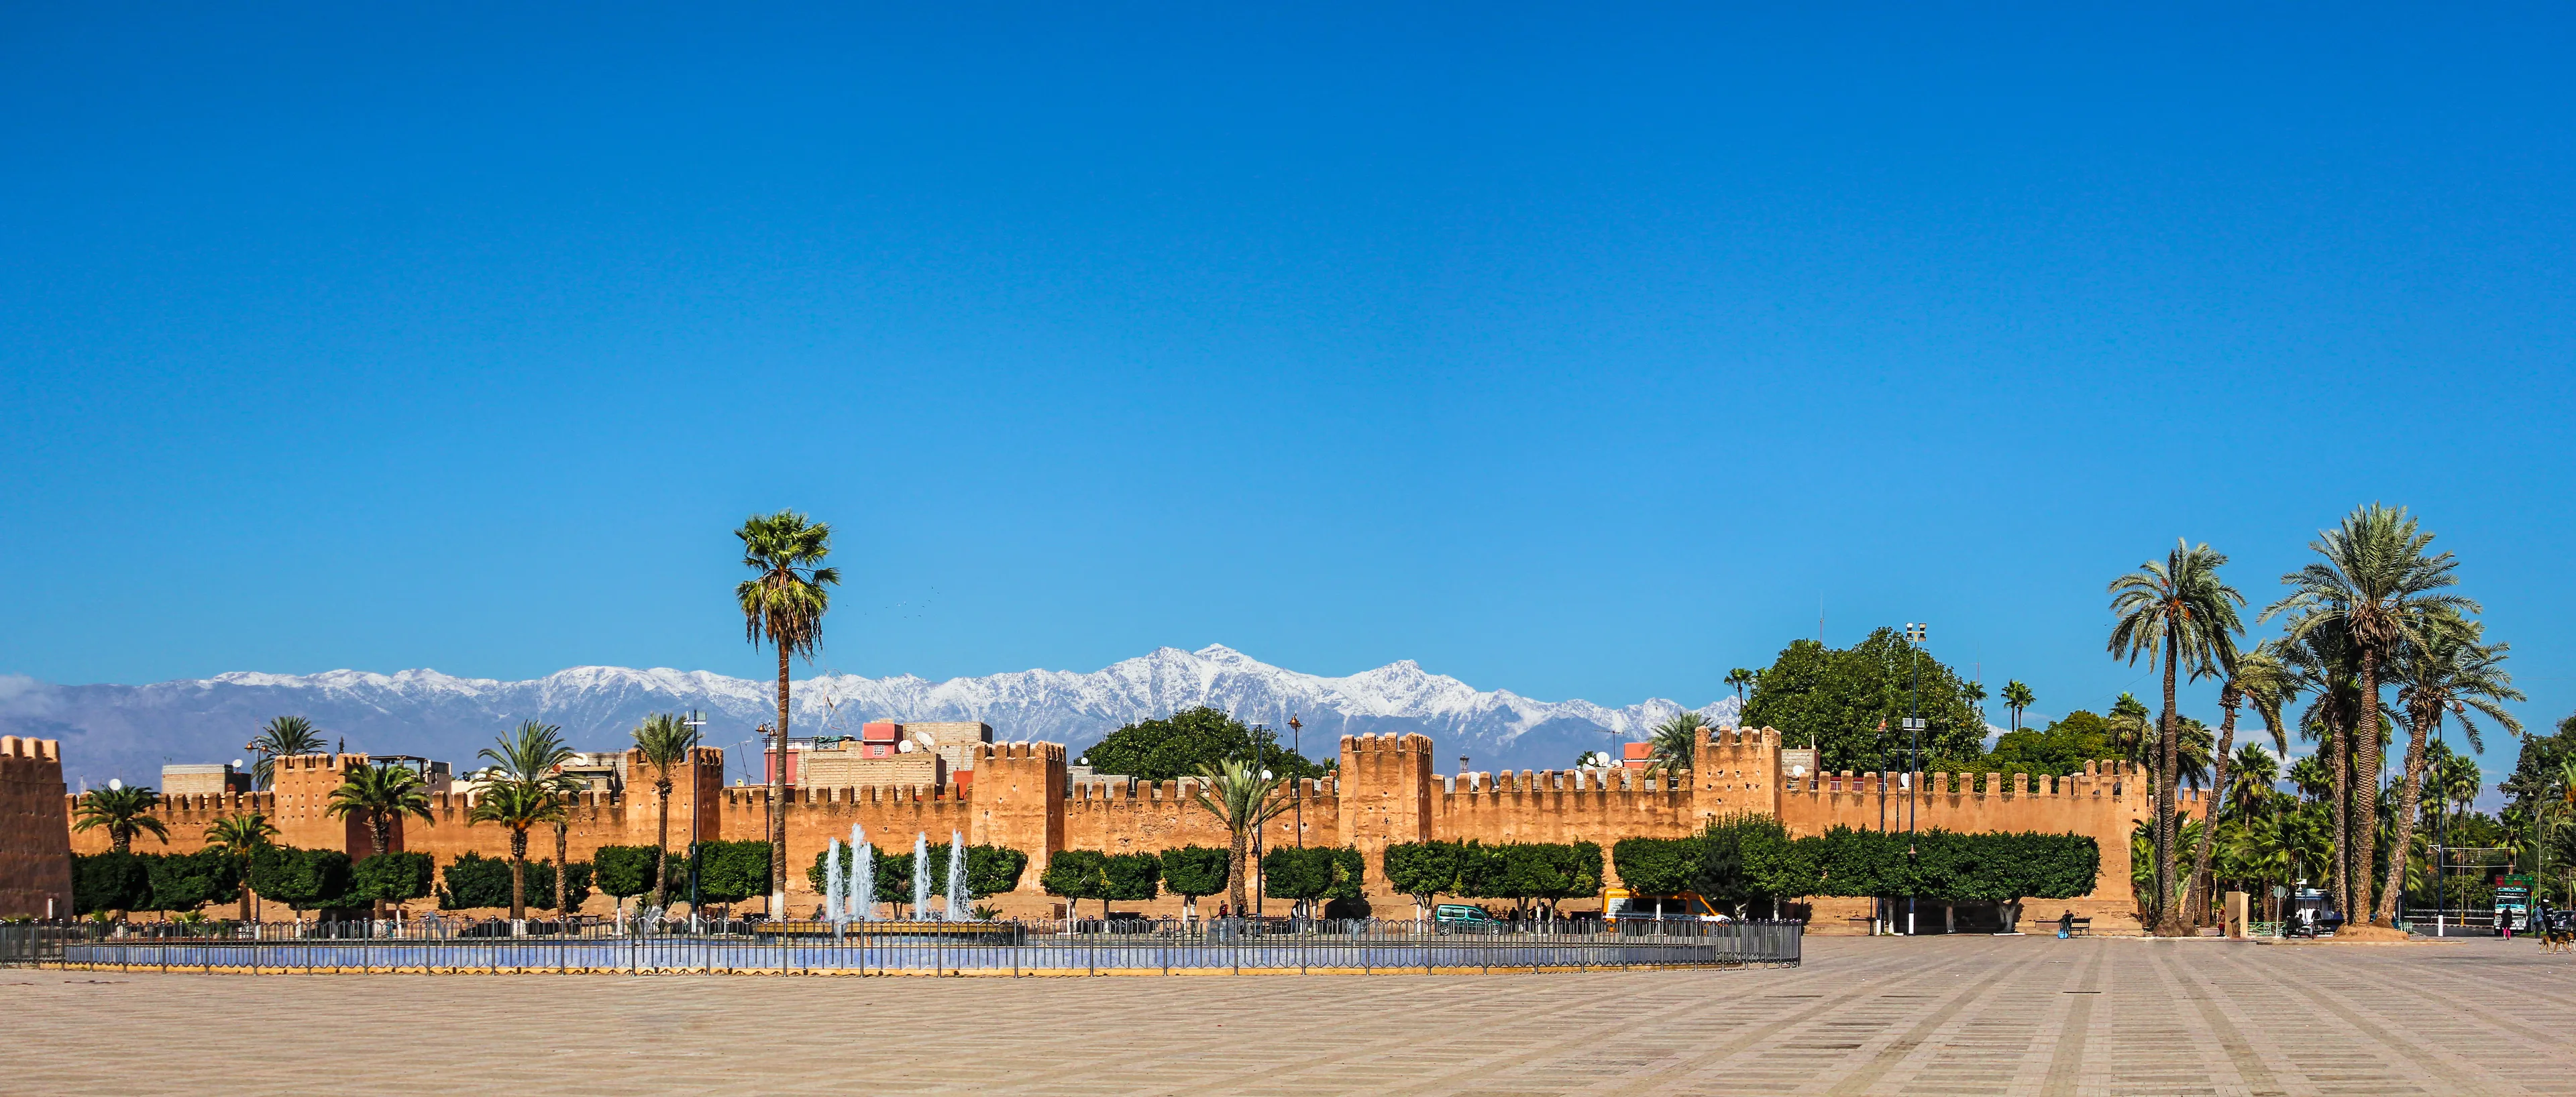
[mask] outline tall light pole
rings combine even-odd
[[[1909,859],[1916,853],[1913,845],[1918,813],[1917,800],[1919,789],[1912,785],[1911,777],[1921,765],[1921,736],[1926,723],[1920,716],[1920,677],[1921,647],[1928,633],[1928,627],[1921,623],[1907,623],[1906,632],[1912,654],[1910,715],[1905,722],[1911,745],[1908,753],[1907,800],[1907,830],[1909,837]],[[1916,897],[1910,893],[1907,897],[1908,935],[1913,935],[1915,928]]]
[[[1304,829],[1302,819],[1302,776],[1292,777],[1292,799],[1297,848],[1303,849]],[[1302,758],[1302,726],[1296,713],[1292,713],[1288,723],[1292,730],[1293,750]]]
[[[689,865],[690,880],[689,893],[692,932],[698,931],[700,906],[699,893],[699,836],[700,794],[697,760],[694,752],[700,742],[705,722],[701,713],[694,709],[683,724],[691,729],[689,744],[689,769],[691,784],[689,802],[690,808]]]

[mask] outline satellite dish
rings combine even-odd
[[[916,748],[916,744],[910,740],[902,740],[897,745],[897,749],[899,753],[908,753],[913,752]]]
[[[1802,778],[1805,772],[1805,768],[1802,764],[1792,766],[1792,774],[1793,778]]]
[[[107,783],[110,790],[115,791],[120,790],[124,787],[120,779],[111,778]]]
[[[234,759],[231,764],[235,768],[241,768],[247,763],[242,759]]]
[[[1261,779],[1266,780],[1272,779],[1273,775],[1271,770],[1263,769],[1260,774]]]

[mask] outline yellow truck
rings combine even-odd
[[[1603,922],[1614,925],[1624,919],[1690,920],[1722,923],[1734,921],[1731,917],[1717,910],[1701,895],[1691,892],[1660,895],[1637,893],[1621,887],[1605,887],[1602,894]]]

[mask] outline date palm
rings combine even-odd
[[[252,919],[251,890],[248,885],[250,863],[261,849],[271,846],[279,831],[262,813],[245,812],[216,819],[204,829],[203,839],[207,848],[218,850],[234,863],[245,885],[239,889],[239,918],[244,921]]]
[[[1248,911],[1245,886],[1250,838],[1260,827],[1295,806],[1290,799],[1275,795],[1281,781],[1257,769],[1253,762],[1231,759],[1202,766],[1190,801],[1218,817],[1230,835],[1228,889],[1233,911],[1240,915]]]
[[[259,756],[252,767],[256,787],[273,788],[275,759],[322,752],[325,740],[309,719],[299,715],[277,716],[263,726],[247,747]]]
[[[657,857],[652,906],[657,909],[665,906],[668,869],[669,803],[673,786],[672,770],[687,760],[696,737],[695,730],[675,714],[659,713],[649,716],[632,734],[640,759],[653,773],[652,786],[657,796]]]
[[[2263,611],[2265,619],[2280,612],[2293,612],[2287,631],[2293,642],[2312,630],[2332,626],[2341,628],[2355,655],[2360,719],[2353,725],[2357,732],[2378,713],[2382,676],[2402,645],[2427,643],[2427,626],[2480,612],[2475,601],[2443,591],[2457,583],[2456,560],[2449,552],[2429,553],[2432,537],[2403,509],[2372,503],[2346,516],[2335,530],[2322,531],[2310,548],[2324,558],[2282,578],[2292,592]],[[2349,790],[2356,820],[2374,819],[2382,761],[2377,734],[2354,736],[2354,776],[2364,778]],[[2354,844],[2349,863],[2354,867],[2354,912],[2373,907],[2369,874],[2373,862],[2373,826],[2351,825]],[[2373,924],[2394,924],[2373,910]]]
[[[1747,668],[1738,667],[1730,670],[1724,679],[1725,683],[1735,689],[1738,695],[1739,704],[1738,708],[1739,718],[1746,699],[1746,691],[1758,681],[1761,673]]]
[[[2250,822],[2259,816],[2267,803],[2280,794],[2275,787],[2281,775],[2278,756],[2256,743],[2247,743],[2237,749],[2229,764],[2226,799],[2232,818]]]
[[[2017,680],[2009,680],[1999,696],[2011,712],[2012,730],[2020,730],[2022,714],[2026,708],[2035,703],[2035,697],[2029,686]]]
[[[2482,750],[2482,735],[2471,713],[2485,714],[2512,734],[2520,735],[2521,723],[2503,707],[2504,702],[2525,700],[2502,666],[2510,645],[2481,643],[2483,629],[2480,623],[2455,618],[2425,622],[2423,643],[2404,645],[2393,667],[2398,685],[2397,706],[2407,727],[2409,742],[2396,816],[2390,869],[2372,920],[2393,925],[2407,857],[2401,852],[2411,849],[2423,781],[2429,739],[2438,734],[2446,716],[2455,716],[2472,746]]]
[[[2115,579],[2108,586],[2115,623],[2107,645],[2112,656],[2134,663],[2143,656],[2155,667],[2160,653],[2163,672],[2163,708],[2159,718],[2160,758],[2156,788],[2156,927],[2159,936],[2184,933],[2180,912],[2170,900],[2175,878],[2175,777],[2180,767],[2180,729],[2175,702],[2178,675],[2186,671],[2195,679],[2217,671],[2235,658],[2235,637],[2243,628],[2237,607],[2245,603],[2243,596],[2218,577],[2228,558],[2203,544],[2195,547],[2180,539],[2163,562],[2149,560],[2137,571]]]
[[[511,734],[498,738],[495,748],[486,748],[477,755],[501,771],[507,781],[541,787],[558,802],[558,808],[567,807],[581,786],[578,781],[562,773],[561,766],[575,754],[562,741],[560,727],[527,719]],[[564,914],[568,873],[568,810],[558,810],[544,821],[553,824],[557,848],[553,909]],[[517,840],[524,846],[524,834]]]
[[[559,786],[553,782],[522,780],[502,775],[480,789],[467,815],[468,824],[493,823],[510,829],[511,889],[510,917],[514,924],[524,920],[526,900],[524,892],[528,831],[537,825],[553,823],[565,818],[565,802]],[[556,873],[558,881],[567,873],[559,862]]]
[[[743,564],[756,574],[736,587],[737,602],[744,616],[746,639],[756,647],[766,642],[777,651],[775,759],[770,772],[771,917],[783,917],[787,875],[785,773],[788,761],[791,656],[802,654],[811,662],[819,644],[823,616],[830,606],[827,587],[839,584],[838,569],[821,566],[829,552],[829,525],[809,522],[805,515],[783,510],[770,515],[750,517],[735,533],[743,545]]]
[[[2358,683],[2358,657],[2343,627],[2337,622],[2326,622],[2285,639],[2282,651],[2311,700],[2297,723],[2304,737],[2318,739],[2322,749],[2292,767],[2292,779],[2299,782],[2304,793],[2327,803],[2332,850],[2325,860],[2335,907],[2348,915],[2358,907],[2355,881],[2367,873],[2353,869],[2351,833],[2357,826],[2353,788],[2355,744],[2365,718]]]
[[[91,790],[81,795],[76,804],[73,831],[84,831],[104,828],[114,853],[129,854],[132,840],[139,833],[150,833],[166,845],[168,841],[167,826],[151,813],[160,798],[150,787],[126,787]]]
[[[2217,745],[2211,756],[2215,771],[2211,782],[2212,795],[2204,814],[2214,823],[2221,818],[2231,786],[2229,770],[2239,708],[2251,703],[2274,738],[2276,749],[2287,753],[2287,729],[2281,711],[2295,695],[2298,678],[2282,658],[2274,642],[2266,640],[2252,650],[2235,653],[2224,664],[2219,701],[2224,714]],[[2191,875],[2195,895],[2205,902],[2212,845],[2217,826],[2205,827],[2195,850]],[[2203,911],[2192,911],[2195,922]],[[2269,769],[2264,780],[2268,788]]]
[[[355,767],[345,772],[342,784],[334,789],[326,803],[326,813],[336,817],[359,816],[369,826],[372,854],[381,856],[390,850],[392,825],[405,814],[431,820],[425,786],[418,773],[407,766],[374,764]]]
[[[1709,725],[1701,713],[1685,710],[1655,726],[1649,736],[1649,770],[1659,772],[1686,772],[1692,769],[1697,739],[1702,729]]]

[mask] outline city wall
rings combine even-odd
[[[69,820],[63,807],[65,790],[58,741],[0,736],[0,917],[70,916],[72,909]]]
[[[1703,731],[1690,771],[1666,776],[1633,769],[1437,774],[1431,740],[1421,734],[1343,737],[1334,773],[1299,785],[1295,809],[1267,824],[1264,845],[1353,845],[1364,851],[1370,902],[1389,912],[1411,910],[1384,880],[1379,853],[1389,844],[1427,840],[1614,843],[1628,837],[1686,837],[1722,814],[1773,814],[1796,836],[1881,825],[1882,794],[1875,774],[1784,775],[1776,731]],[[790,909],[801,913],[820,903],[803,874],[820,850],[858,824],[883,852],[907,852],[916,833],[1020,849],[1031,859],[1019,891],[987,900],[1010,915],[1047,914],[1057,906],[1035,883],[1053,854],[1070,848],[1145,853],[1187,845],[1224,846],[1229,839],[1213,814],[1193,803],[1194,781],[1069,780],[1063,745],[1021,742],[973,744],[972,784],[791,789],[786,800]],[[1889,825],[1969,831],[2035,831],[2091,835],[2102,848],[2102,872],[2093,894],[2071,905],[2106,932],[2133,928],[2128,834],[2152,809],[2134,772],[2105,762],[2077,775],[2012,783],[1999,776],[1937,775],[1904,779],[1883,791]],[[205,825],[222,816],[249,809],[269,813],[287,844],[369,853],[373,844],[364,823],[327,814],[327,796],[363,754],[280,759],[275,792],[168,798],[159,810],[172,835],[166,848],[141,838],[138,850],[199,849]],[[671,841],[684,846],[693,816],[701,838],[753,840],[766,836],[773,808],[766,787],[723,786],[721,752],[702,747],[673,777]],[[620,793],[584,793],[573,806],[567,836],[572,860],[586,860],[602,845],[651,845],[655,837],[654,795],[641,782]],[[395,827],[393,849],[430,852],[443,863],[468,852],[507,856],[506,829],[467,823],[468,793],[431,796],[430,819],[407,818]],[[0,759],[7,775],[28,771],[38,797],[12,776],[0,795],[62,806],[50,831],[52,863],[60,863],[69,811],[56,759]],[[34,874],[48,857],[34,818],[8,833],[0,873]],[[1818,928],[1853,917],[1868,901],[1817,900]],[[554,856],[551,827],[530,832],[531,859]],[[68,848],[89,853],[107,848],[102,833],[69,834]],[[1177,898],[1133,905],[1146,911],[1178,910]],[[0,874],[0,889],[45,887]],[[594,895],[589,910],[606,911],[611,900]]]

